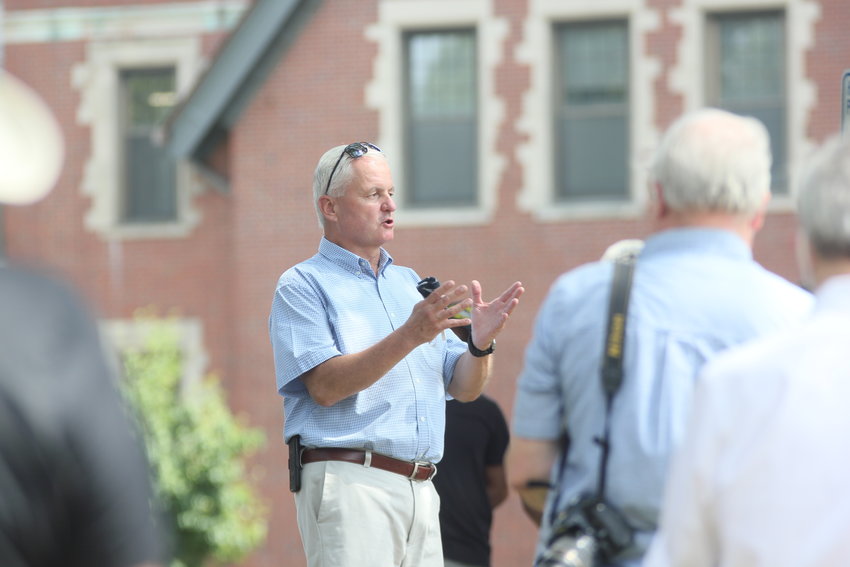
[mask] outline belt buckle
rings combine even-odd
[[[416,480],[416,476],[420,469],[421,468],[431,467],[431,471],[429,475],[426,480],[432,480],[436,474],[437,470],[436,465],[432,463],[422,462],[414,462],[414,467],[411,473],[408,477],[409,480]]]

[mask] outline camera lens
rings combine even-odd
[[[576,537],[565,535],[555,540],[543,554],[537,566],[544,567],[593,567],[597,548],[597,544],[594,538],[589,535],[583,534]]]

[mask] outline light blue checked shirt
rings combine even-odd
[[[754,263],[750,250],[741,239],[727,231],[691,228],[664,231],[649,238],[637,262],[627,320],[622,385],[613,403],[606,495],[638,530],[636,556],[644,551],[656,525],[669,456],[683,436],[688,419],[697,374],[705,362],[725,348],[793,324],[811,311],[812,295]],[[613,266],[611,262],[597,262],[577,268],[556,280],[541,308],[519,380],[512,424],[516,437],[557,441],[565,425],[571,437],[567,466],[559,482],[558,510],[563,509],[579,494],[595,490],[601,452],[593,437],[602,436],[606,405],[600,382],[600,365]],[[550,513],[548,509],[540,534],[540,544],[548,542]],[[622,565],[638,565],[637,559]]]
[[[400,459],[439,462],[443,453],[447,389],[457,361],[468,347],[451,332],[440,333],[434,340],[415,349],[389,372],[368,388],[329,407],[322,407],[311,398],[300,378],[302,374],[334,356],[359,352],[378,342],[403,324],[408,318],[414,305],[423,299],[415,287],[420,277],[411,269],[394,265],[391,256],[382,248],[377,277],[367,261],[323,238],[316,255],[286,271],[279,279],[272,305],[269,324],[274,357],[278,391],[284,396],[285,440],[300,433],[304,445],[314,447],[337,447],[367,449]]]

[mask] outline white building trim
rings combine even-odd
[[[400,187],[400,206],[395,216],[403,226],[466,225],[486,224],[492,218],[497,202],[498,187],[507,164],[505,157],[497,148],[497,135],[505,116],[505,102],[495,93],[495,71],[503,62],[505,54],[504,43],[509,30],[507,19],[494,17],[491,0],[383,0],[379,5],[379,20],[367,29],[366,37],[376,43],[378,48],[372,81],[366,87],[366,104],[379,113],[380,147],[387,153],[396,181],[404,180],[403,114],[404,110],[402,64],[403,51],[402,34],[408,30],[475,26],[477,39],[479,144],[478,149],[478,206],[473,208],[455,208],[420,210],[406,209],[403,204],[404,187]]]
[[[107,353],[120,376],[122,352],[143,349],[152,333],[164,328],[174,333],[181,356],[181,386],[184,390],[189,385],[200,383],[205,374],[208,363],[208,357],[203,345],[203,329],[201,321],[195,318],[182,318],[142,319],[113,319],[103,320],[99,322],[100,331],[107,348]]]
[[[85,166],[82,184],[82,192],[92,200],[85,218],[86,227],[108,239],[157,238],[176,238],[186,236],[199,223],[200,216],[191,199],[200,189],[200,185],[194,181],[191,168],[186,162],[178,163],[176,188],[177,198],[177,218],[175,222],[159,223],[129,224],[121,222],[121,194],[123,190],[119,97],[119,77],[121,69],[161,66],[174,66],[176,73],[176,84],[178,99],[182,99],[191,89],[202,69],[199,37],[188,37],[122,41],[92,41],[86,44],[86,61],[74,67],[72,74],[72,84],[82,95],[77,117],[79,123],[91,127],[91,151]]]
[[[661,61],[646,56],[645,35],[658,29],[660,18],[656,11],[635,0],[577,0],[569,2],[558,0],[530,0],[522,41],[516,48],[515,59],[530,68],[530,87],[524,95],[517,130],[527,136],[527,142],[516,147],[517,161],[523,165],[522,188],[518,196],[518,209],[531,213],[537,220],[556,222],[574,218],[631,217],[641,214],[646,198],[646,163],[659,137],[654,125],[655,117],[653,83],[660,73]],[[618,203],[556,203],[554,199],[555,189],[554,169],[553,112],[553,28],[556,23],[597,19],[601,18],[622,18],[628,21],[630,53],[630,145],[631,151],[629,201]]]
[[[95,7],[67,7],[51,9],[9,10],[5,12],[3,24],[3,36],[6,44],[41,43],[88,40],[107,40],[189,35],[232,29],[249,5],[248,0],[208,0],[203,2],[180,2],[160,4]]]

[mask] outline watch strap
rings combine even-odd
[[[495,347],[496,341],[494,340],[492,341],[487,349],[483,350],[480,349],[475,346],[472,339],[472,334],[470,333],[467,342],[469,351],[473,356],[478,357],[482,357],[487,356],[493,353]]]

